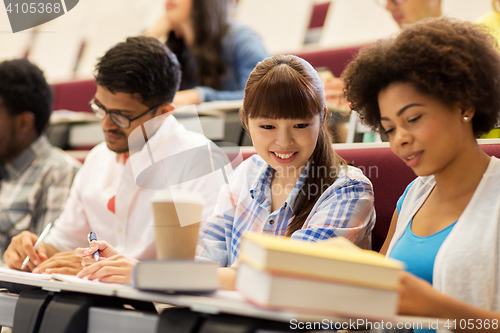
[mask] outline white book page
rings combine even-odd
[[[46,280],[52,280],[51,275],[45,273],[39,274],[11,269],[7,267],[0,267],[0,274],[6,274],[6,275],[22,277],[33,279]]]
[[[80,278],[73,275],[68,275],[55,273],[49,276],[54,280],[70,283],[71,284],[78,285],[91,286],[95,288],[114,289],[112,290],[121,289],[130,289],[131,287],[122,284],[101,282],[98,280],[90,280],[86,278]]]

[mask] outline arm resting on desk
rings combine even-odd
[[[48,259],[44,261],[33,270],[33,273],[46,273],[50,274],[54,273],[70,275],[75,275],[83,269],[81,262],[81,258],[76,256],[73,251],[69,252],[59,252],[55,254]]]

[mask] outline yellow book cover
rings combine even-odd
[[[287,237],[254,233],[246,233],[244,236],[240,256],[240,260],[245,262],[259,270],[282,274],[289,274],[300,276],[323,279],[345,283],[372,286],[377,288],[392,289],[397,288],[399,284],[399,271],[405,266],[397,260],[387,259],[383,255],[373,251],[365,250],[359,248],[343,237],[336,237],[325,241],[315,242],[300,240],[292,240]]]

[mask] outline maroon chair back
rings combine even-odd
[[[302,52],[296,53],[297,56],[302,58],[309,62],[312,66],[316,68],[321,67],[325,67],[329,68],[332,73],[337,77],[339,77],[349,62],[351,62],[358,53],[361,47],[362,46],[355,46],[346,48],[326,50],[310,52]]]
[[[396,205],[397,201],[404,191],[406,187],[416,176],[411,168],[407,167],[402,160],[394,155],[389,148],[370,148],[364,149],[337,150],[337,153],[348,162],[361,169],[365,175],[369,178],[373,186],[375,201],[376,221],[374,229],[372,233],[372,250],[379,251],[385,240]]]
[[[482,144],[481,147],[488,155],[498,157],[496,158],[500,158],[500,144]]]
[[[330,2],[327,2],[323,3],[315,4],[313,7],[310,24],[309,25],[309,29],[314,28],[319,28],[323,27],[327,14],[328,10],[330,6]]]
[[[91,112],[88,102],[92,99],[96,91],[96,86],[94,80],[84,80],[78,81],[66,82],[52,85],[54,94],[53,103],[53,110],[59,110],[63,109],[73,111],[84,111]]]

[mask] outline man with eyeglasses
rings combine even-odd
[[[441,4],[441,0],[375,0],[383,7],[390,12],[393,18],[400,27],[406,24],[414,23],[423,19],[431,17],[438,17],[442,16]]]
[[[9,267],[19,269],[24,258],[29,255],[30,259],[27,270],[37,273],[41,272],[75,274],[81,270],[81,259],[73,255],[75,248],[88,246],[87,234],[94,230],[99,240],[105,240],[131,261],[156,258],[154,222],[151,200],[154,191],[149,187],[138,186],[137,173],[133,166],[137,156],[145,156],[151,164],[150,185],[167,181],[166,188],[199,192],[206,201],[202,217],[207,218],[214,208],[219,188],[224,182],[223,173],[200,175],[199,166],[207,162],[196,154],[186,156],[185,151],[206,145],[208,140],[203,135],[186,130],[171,114],[174,109],[173,98],[179,87],[181,71],[175,55],[162,43],[155,38],[142,37],[131,37],[107,51],[96,66],[96,79],[97,89],[94,97],[89,104],[95,115],[100,119],[106,142],[98,145],[89,153],[81,170],[76,178],[63,212],[37,251],[33,250],[33,245],[37,239],[36,235],[26,232],[14,238],[5,255],[5,260]],[[219,149],[212,151],[213,162],[219,166],[229,162]],[[171,159],[161,159],[167,155],[171,155]],[[50,258],[40,264],[44,256]],[[228,165],[225,172],[231,172]],[[169,165],[163,169],[164,162]],[[166,179],[159,177],[166,174]]]
[[[60,215],[74,178],[80,166],[79,162],[58,148],[52,146],[44,133],[50,118],[52,105],[52,93],[42,71],[35,65],[24,58],[0,62],[0,255],[5,251],[12,238],[25,229],[38,234],[46,225],[54,221]]]

